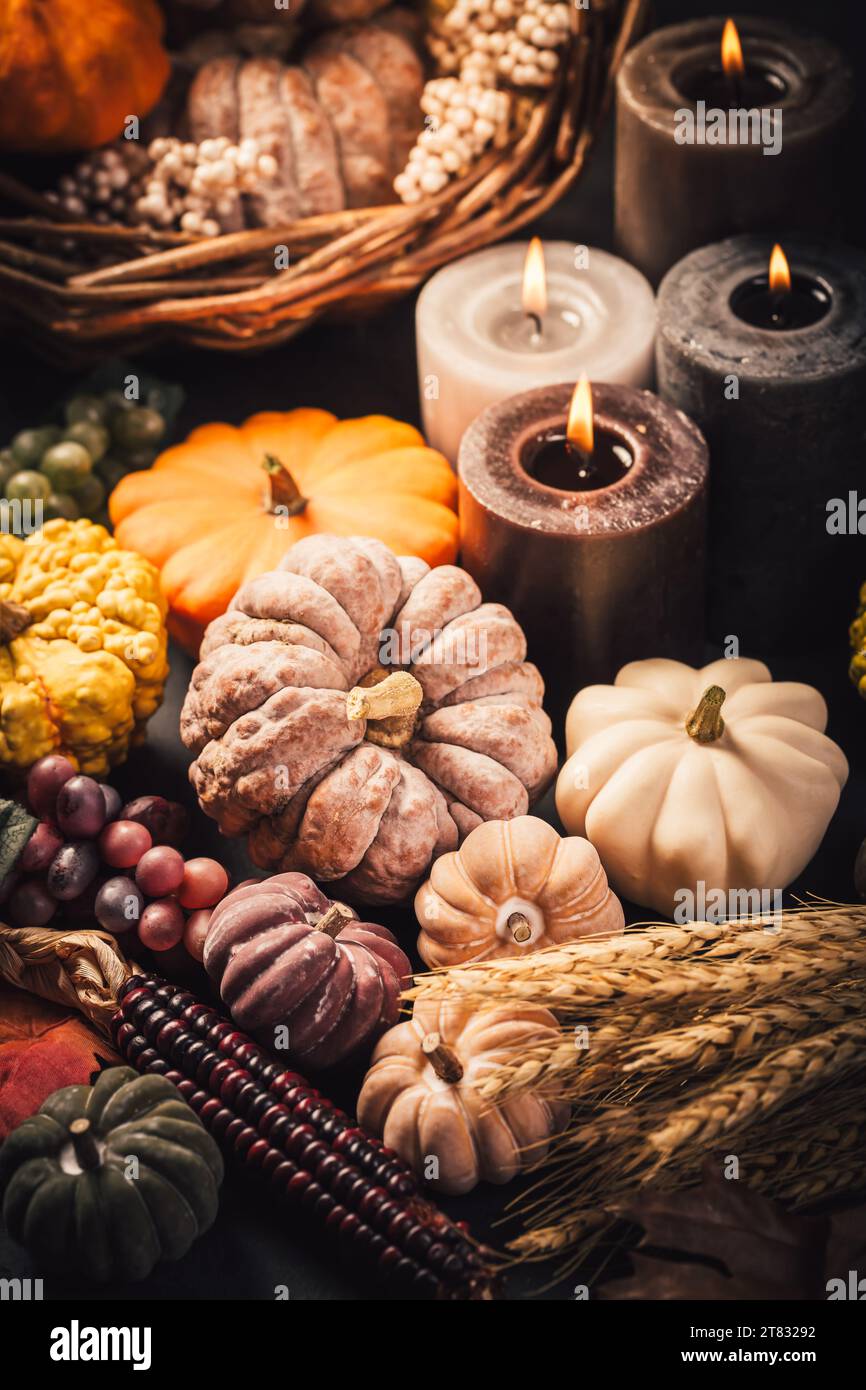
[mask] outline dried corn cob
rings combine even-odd
[[[465,1233],[419,1193],[417,1179],[395,1154],[366,1134],[299,1075],[284,1068],[229,1021],[184,990],[148,974],[131,978],[120,993],[120,1008],[111,1024],[118,1049],[137,1070],[165,1075],[197,1114],[228,1156],[264,1173],[274,1193],[308,1216],[387,1280],[388,1285],[413,1297],[451,1299],[491,1298],[495,1279],[482,1251]]]

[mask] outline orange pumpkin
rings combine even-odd
[[[0,0],[0,92],[0,146],[13,150],[44,153],[94,148],[119,136],[126,116],[144,117],[159,99],[169,74],[170,63],[161,41],[164,25],[162,11],[153,0],[19,0]]]
[[[241,584],[276,567],[290,546],[313,532],[377,537],[398,554],[418,555],[432,566],[454,562],[457,550],[456,481],[448,462],[411,426],[380,415],[341,421],[324,410],[301,408],[286,413],[262,412],[238,428],[218,422],[195,429],[185,442],[162,453],[150,470],[127,475],[110,496],[110,512],[119,546],[135,548],[160,568],[163,588],[169,604],[169,630],[189,651],[197,652],[206,625],[224,612]]]

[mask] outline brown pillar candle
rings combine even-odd
[[[697,247],[738,232],[845,231],[851,216],[853,164],[843,172],[853,136],[853,76],[839,49],[826,41],[777,21],[737,16],[735,26],[728,26],[727,72],[721,63],[725,17],[694,20],[660,29],[644,38],[627,56],[618,74],[615,167],[615,229],[618,248],[655,283],[680,257]]]
[[[649,392],[622,385],[592,384],[590,434],[576,408],[580,396],[570,384],[536,389],[491,406],[478,417],[463,436],[458,463],[462,562],[488,599],[509,606],[526,631],[530,658],[538,664],[547,685],[546,709],[559,724],[575,691],[587,683],[610,682],[624,662],[653,655],[695,662],[701,658],[703,633],[705,507],[708,461],[703,435],[688,418]]]

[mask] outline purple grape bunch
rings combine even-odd
[[[68,759],[55,753],[37,761],[30,770],[26,788],[29,807],[40,820],[21,856],[18,879],[8,897],[8,914],[17,926],[42,927],[59,919],[93,918],[100,927],[121,937],[133,932],[142,946],[155,951],[169,950],[183,940],[191,954],[199,958],[210,911],[229,888],[225,870],[216,860],[202,858],[185,860],[179,850],[188,829],[185,808],[158,795],[138,797],[124,805],[116,789],[78,772]]]

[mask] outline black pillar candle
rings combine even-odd
[[[710,447],[709,588],[708,634],[713,641],[738,636],[743,654],[761,656],[794,642],[826,641],[834,627],[843,643],[847,616],[864,575],[863,540],[847,522],[849,493],[863,487],[866,470],[866,254],[839,246],[788,239],[783,247],[791,268],[791,291],[771,290],[767,276],[771,242],[761,237],[737,237],[703,248],[685,257],[663,280],[658,299],[657,373],[659,394],[697,421]]]
[[[692,249],[731,234],[766,230],[775,237],[779,228],[813,234],[849,235],[861,162],[852,156],[854,83],[851,71],[837,47],[779,21],[737,16],[745,70],[730,78],[720,66],[724,17],[693,20],[654,31],[633,48],[623,62],[617,82],[615,226],[618,248],[656,284],[670,266]],[[686,123],[694,121],[692,139]]]
[[[478,583],[486,599],[501,602],[512,609],[526,633],[529,658],[539,666],[546,684],[545,707],[558,730],[576,690],[589,683],[611,681],[626,661],[661,655],[696,662],[703,652],[704,549],[707,448],[694,424],[650,392],[622,385],[592,383],[594,445],[590,457],[566,442],[566,421],[574,387],[570,384],[531,390],[486,408],[464,434],[459,455],[461,562]]]

